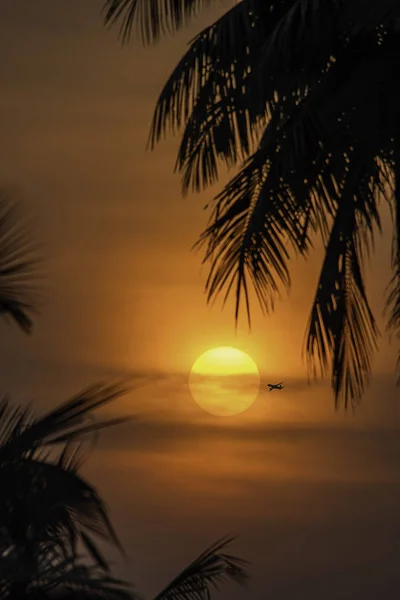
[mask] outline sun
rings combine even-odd
[[[248,409],[254,402],[259,392],[260,384],[260,375],[256,364],[248,354],[233,347],[218,347],[205,352],[196,360],[192,367],[189,379],[189,386],[193,398],[199,406],[209,413],[218,416],[230,416],[238,414]]]

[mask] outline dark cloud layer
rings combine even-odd
[[[87,465],[91,476],[107,473],[108,486],[104,491],[129,554],[130,567],[120,565],[121,574],[129,574],[149,597],[205,546],[219,536],[232,531],[240,536],[233,550],[252,561],[250,591],[228,590],[226,597],[237,599],[249,595],[260,600],[270,595],[285,599],[292,598],[294,594],[313,599],[357,598],[359,589],[367,599],[382,597],[399,584],[398,564],[399,536],[398,503],[400,488],[398,468],[399,438],[384,437],[379,431],[360,434],[307,429],[303,431],[275,431],[253,436],[218,434],[217,429],[179,440],[184,427],[169,437],[152,431],[151,445],[145,443],[140,452],[132,451],[122,455],[115,450],[101,452]],[[131,430],[132,437],[130,447],[136,447],[135,431]],[[145,559],[151,553],[152,561]]]

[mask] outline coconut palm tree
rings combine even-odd
[[[250,326],[249,283],[253,286],[263,311],[270,312],[282,290],[290,287],[289,259],[294,255],[308,256],[318,235],[323,241],[325,254],[310,315],[305,347],[310,373],[316,377],[330,369],[336,405],[355,406],[362,396],[371,371],[371,358],[380,335],[368,301],[363,274],[364,261],[381,226],[380,205],[382,201],[390,204],[393,220],[393,275],[387,296],[388,329],[400,338],[400,85],[400,7],[394,0],[372,0],[367,3],[351,0],[242,0],[195,37],[166,83],[157,102],[150,135],[151,148],[167,134],[184,128],[175,169],[182,174],[183,193],[203,189],[218,180],[221,165],[240,169],[214,200],[211,218],[197,245],[206,247],[204,261],[211,265],[206,285],[210,302],[224,291],[224,302],[232,292],[236,300],[235,321],[244,298]],[[138,24],[144,43],[155,42],[168,31],[176,31],[212,2],[205,0],[165,0],[159,3],[142,0],[107,0],[104,7],[106,24],[120,23],[123,40],[128,40],[134,24]]]

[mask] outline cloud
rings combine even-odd
[[[75,360],[71,357],[64,357],[57,349],[52,355],[36,354],[34,350],[19,354],[11,350],[0,352],[0,373],[3,393],[8,393],[19,402],[37,401],[38,409],[42,410],[66,399],[95,382],[124,381],[131,387],[126,396],[108,406],[107,414],[130,414],[139,417],[143,428],[163,426],[173,422],[179,427],[205,425],[212,427],[217,423],[224,429],[240,429],[245,431],[251,426],[253,431],[281,423],[286,426],[312,423],[327,424],[331,427],[370,427],[385,428],[394,426],[400,415],[400,408],[395,404],[399,394],[395,386],[396,374],[375,376],[360,406],[353,415],[342,410],[335,412],[332,395],[327,381],[317,381],[309,384],[305,378],[287,378],[283,391],[270,393],[263,378],[259,395],[251,408],[237,417],[230,417],[221,421],[207,414],[196,405],[191,396],[188,383],[188,372],[158,369],[150,364],[136,369],[120,368],[97,362]],[[239,377],[226,384],[235,393],[247,387],[247,377]]]
[[[322,597],[332,600],[339,597],[343,586],[355,593],[357,586],[365,587],[365,597],[371,600],[376,597],[368,586],[379,593],[394,583],[399,564],[396,549],[398,526],[396,499],[400,492],[398,465],[399,436],[380,431],[340,431],[326,426],[270,427],[247,430],[221,427],[150,423],[143,427],[137,422],[129,431],[132,440],[125,448],[99,447],[88,467],[92,476],[98,468],[102,475],[102,488],[113,510],[112,514],[130,556],[130,565],[121,569],[122,574],[132,576],[150,597],[201,550],[219,536],[232,531],[241,535],[232,550],[252,562],[250,598],[265,599],[265,591],[285,600],[304,589],[311,600]],[[238,600],[244,592],[236,589],[225,596]]]

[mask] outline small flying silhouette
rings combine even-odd
[[[270,392],[275,389],[278,390],[282,390],[284,388],[283,383],[284,382],[281,382],[277,384],[267,384]]]

